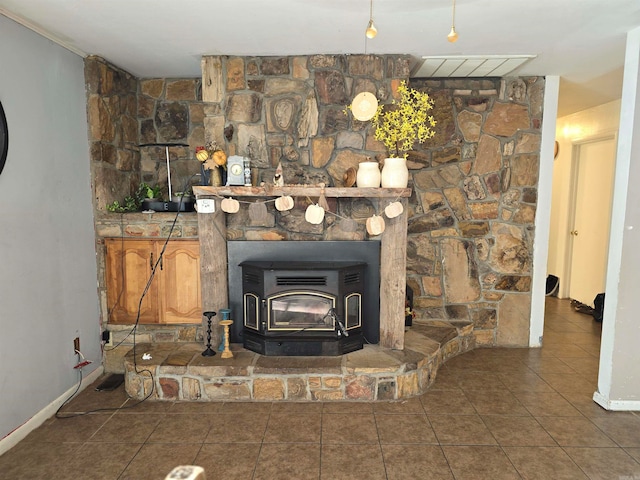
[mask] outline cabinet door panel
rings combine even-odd
[[[109,323],[132,323],[136,321],[141,296],[148,282],[151,272],[151,256],[154,251],[154,245],[152,241],[137,240],[105,239],[106,250],[106,272],[107,301],[110,314]],[[158,292],[157,287],[157,278],[154,279],[140,306],[140,323],[155,323],[159,321],[157,313]]]
[[[163,268],[161,278],[161,288],[163,293],[160,297],[162,323],[198,323],[202,322],[201,301],[199,247],[198,241],[174,241],[168,243],[163,258]]]

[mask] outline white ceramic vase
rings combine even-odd
[[[383,188],[406,188],[408,184],[408,178],[409,176],[405,158],[399,157],[393,157],[385,159],[381,175],[381,183]]]
[[[373,187],[380,187],[381,175],[378,162],[367,161],[359,163],[356,178],[356,184],[358,188]]]

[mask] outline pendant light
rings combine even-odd
[[[377,29],[374,24],[372,16],[373,0],[370,0],[370,19],[367,26],[365,33],[366,37],[370,39],[373,39],[377,34]]]
[[[451,29],[448,35],[447,36],[447,40],[452,43],[454,43],[458,40],[459,36],[455,30],[455,0],[452,0],[452,24]]]

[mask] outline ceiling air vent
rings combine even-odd
[[[422,63],[418,63],[410,77],[414,78],[471,77],[504,77],[529,60],[536,57],[536,55],[471,55],[469,56],[426,56],[422,57]]]

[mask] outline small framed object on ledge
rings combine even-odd
[[[245,160],[250,161],[243,157],[235,155],[228,157],[227,162],[227,179],[226,186],[245,186]],[[251,185],[250,181],[250,177],[251,173],[249,168],[249,186]]]

